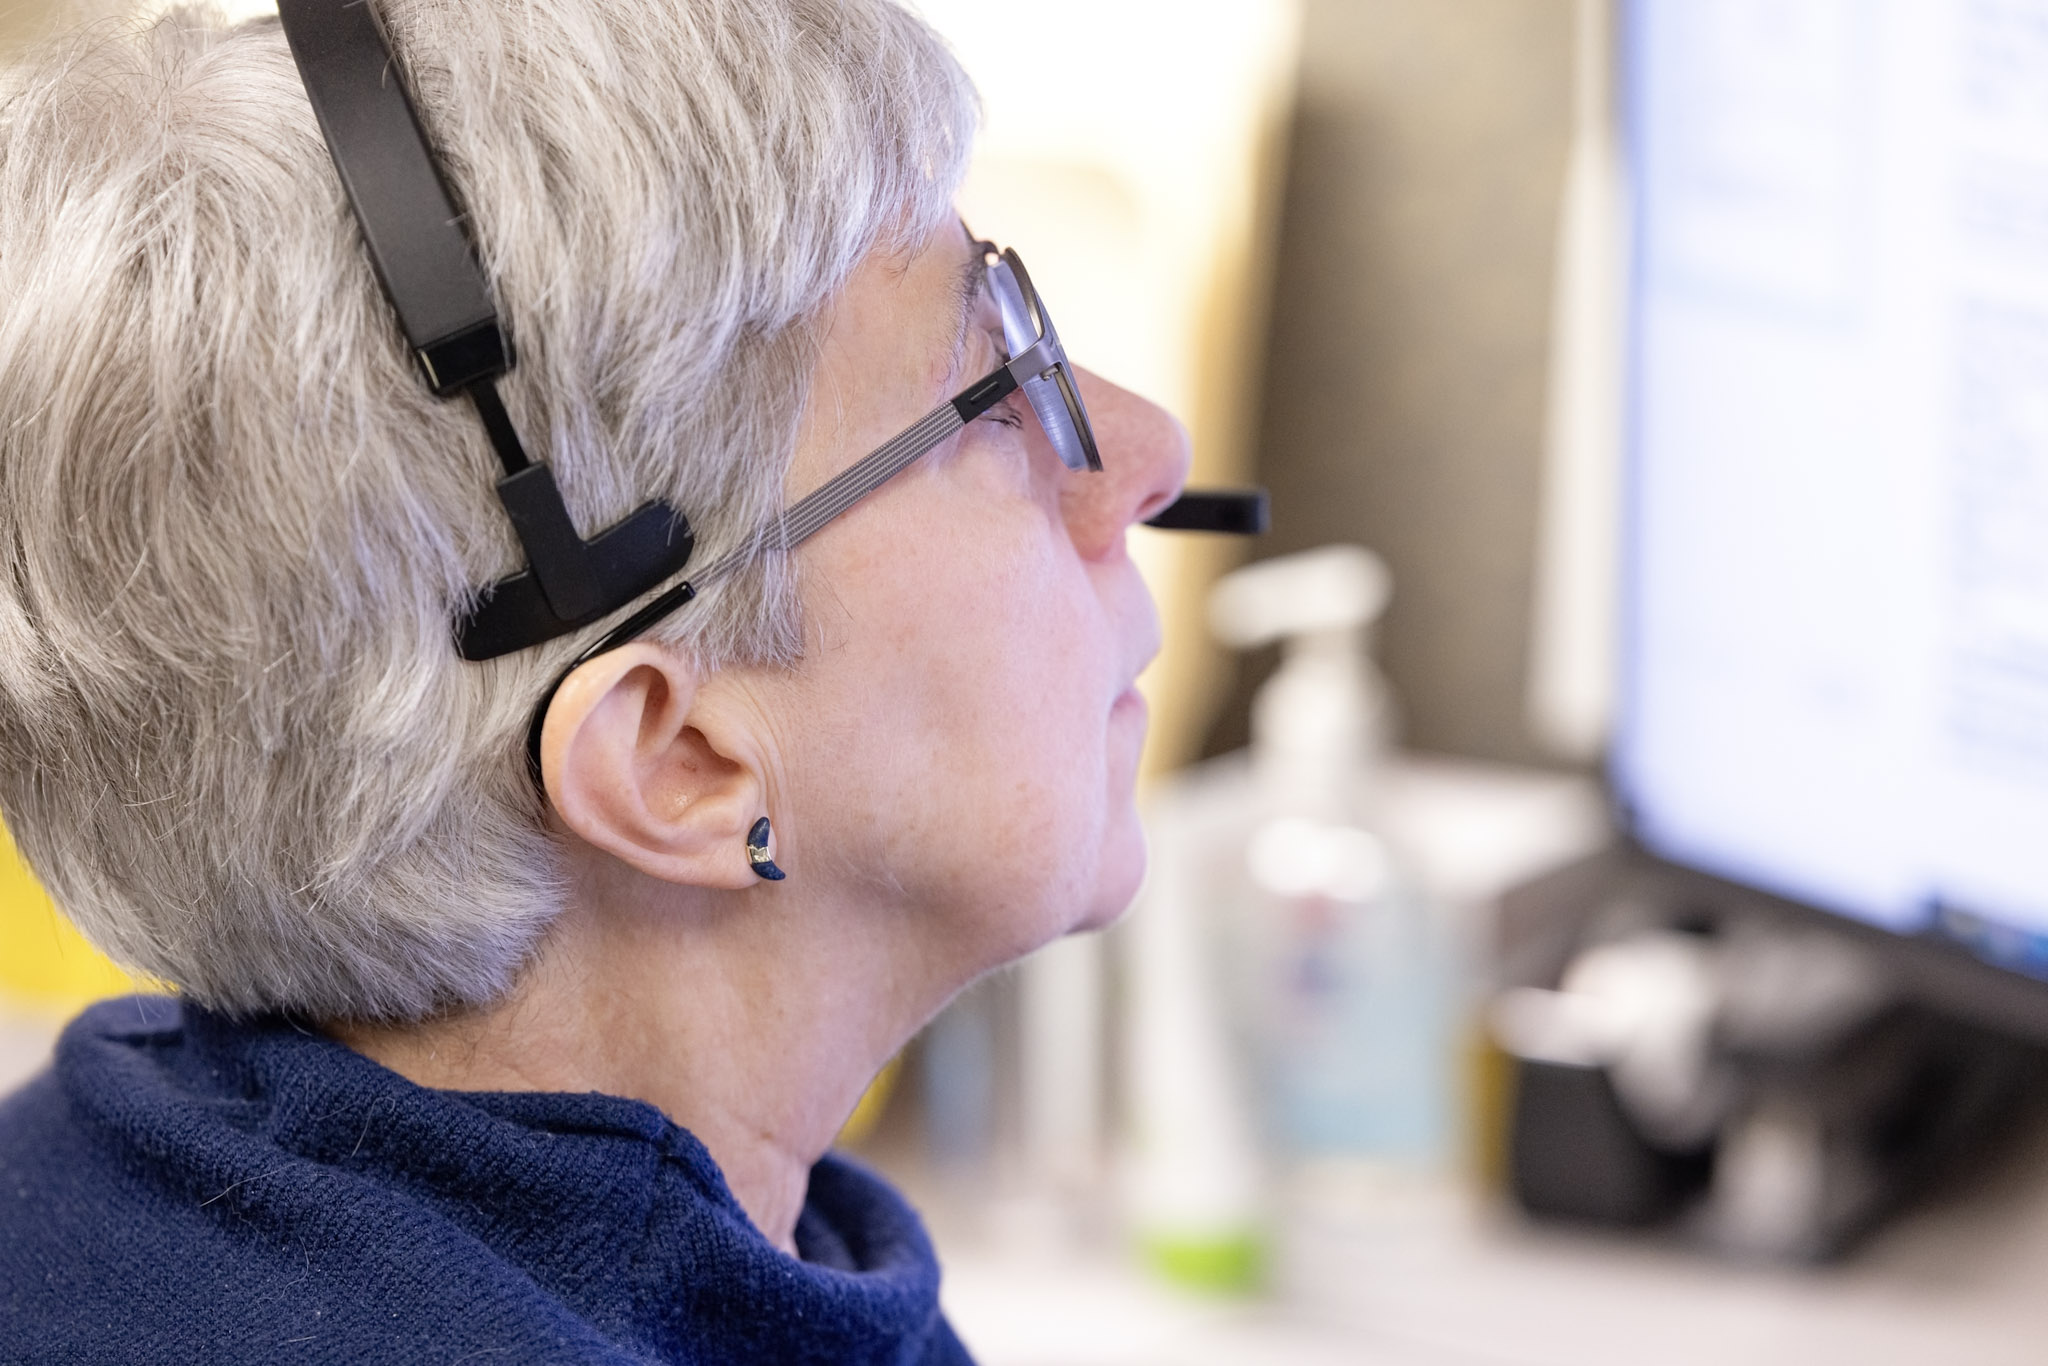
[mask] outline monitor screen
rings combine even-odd
[[[1641,842],[1663,857],[1900,933],[1949,937],[2010,968],[2048,977],[2048,0],[1626,0],[1622,28],[1623,135],[1633,203],[1623,705],[1612,774]]]

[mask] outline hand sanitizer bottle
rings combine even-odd
[[[1243,649],[1280,641],[1283,663],[1254,699],[1240,866],[1218,883],[1234,887],[1226,931],[1238,966],[1237,1011],[1249,1037],[1267,1134],[1285,1157],[1345,1156],[1427,1164],[1445,1157],[1453,1132],[1455,985],[1451,939],[1378,826],[1376,784],[1393,732],[1390,690],[1369,656],[1371,630],[1390,598],[1390,578],[1380,559],[1359,547],[1333,546],[1252,566],[1223,579],[1211,599],[1211,625],[1223,641]]]
[[[1393,732],[1390,691],[1369,657],[1370,630],[1389,600],[1389,575],[1379,559],[1360,547],[1335,546],[1250,566],[1223,579],[1211,600],[1211,623],[1221,640],[1244,649],[1279,640],[1284,662],[1254,700],[1252,747],[1181,771],[1153,787],[1145,804],[1152,870],[1118,942],[1122,963],[1127,1120],[1126,1187],[1134,1229],[1156,1266],[1178,1282],[1225,1289],[1255,1285],[1269,1244],[1277,1161],[1359,1157],[1425,1164],[1444,1156],[1451,1140],[1453,986],[1449,938],[1402,874],[1399,855],[1376,829],[1374,776]]]

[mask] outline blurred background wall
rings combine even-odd
[[[1554,248],[1570,123],[1574,5],[1566,0],[1306,0],[1297,104],[1286,165],[1269,340],[1255,450],[1274,502],[1274,528],[1256,554],[1274,556],[1340,539],[1365,542],[1389,561],[1396,585],[1379,652],[1403,706],[1407,744],[1503,761],[1544,758],[1526,723],[1525,692],[1542,469]],[[1209,753],[1244,743],[1246,698],[1272,660],[1252,659],[1209,738]]]

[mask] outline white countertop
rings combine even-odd
[[[1842,1267],[1807,1269],[1733,1264],[1663,1241],[1533,1227],[1509,1213],[1439,1189],[1391,1193],[1379,1208],[1295,1233],[1280,1259],[1289,1294],[1266,1302],[1219,1303],[1169,1290],[1112,1250],[1030,1250],[941,1237],[948,1313],[982,1366],[1194,1366],[1231,1361],[1300,1366],[1347,1362],[1416,1366],[1829,1366],[1927,1366],[1931,1363],[2001,1366],[2048,1361],[2048,1132],[2040,1132],[1973,1183],[1901,1218]]]

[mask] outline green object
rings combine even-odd
[[[1140,1240],[1146,1260],[1165,1279],[1184,1288],[1219,1294],[1243,1294],[1258,1290],[1264,1284],[1265,1252],[1262,1240],[1253,1233],[1245,1233],[1234,1236],[1210,1239],[1151,1236]]]

